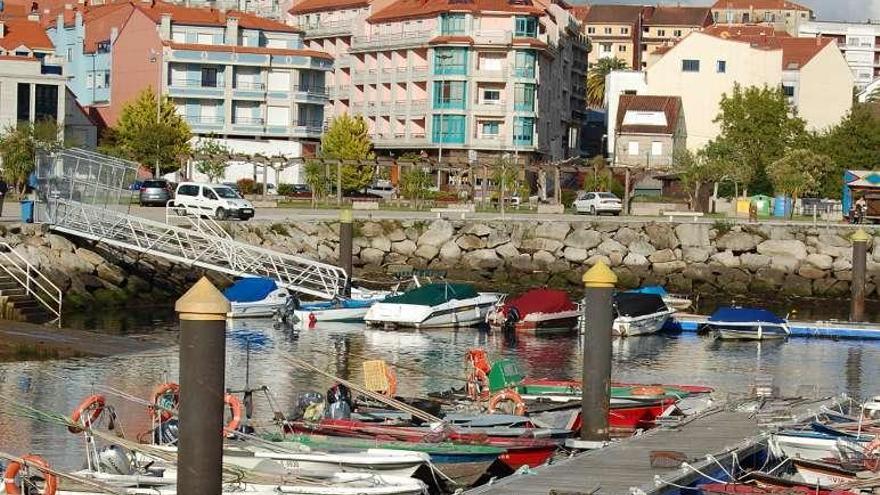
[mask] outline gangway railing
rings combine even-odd
[[[19,286],[25,290],[25,294],[43,306],[60,324],[60,320],[63,302],[63,291],[35,266],[17,252],[8,243],[2,242],[0,246],[0,269],[11,277]]]
[[[232,239],[232,236],[215,220],[209,216],[194,214],[190,214],[185,207],[175,206],[174,200],[169,200],[166,204],[165,216],[167,225],[181,226],[191,228],[208,235],[212,235],[223,238]]]

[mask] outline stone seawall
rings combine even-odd
[[[390,280],[389,273],[408,267],[446,270],[449,279],[474,282],[482,287],[508,290],[547,285],[579,291],[583,272],[600,259],[608,263],[619,276],[622,288],[659,283],[676,292],[703,294],[839,297],[849,295],[851,275],[851,229],[832,226],[826,227],[672,223],[561,222],[543,223],[492,221],[359,221],[354,228],[355,277],[371,280]],[[166,304],[176,298],[201,276],[205,271],[51,233],[42,225],[0,225],[0,240],[11,244],[15,250],[44,271],[65,293],[65,307],[134,306],[148,304]],[[228,228],[235,239],[274,250],[334,263],[338,262],[338,224],[326,222],[247,223],[230,221]],[[868,296],[877,299],[880,279],[880,237],[875,237],[868,254]],[[229,282],[226,276],[207,273],[218,285]]]

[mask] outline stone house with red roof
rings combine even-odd
[[[614,165],[620,167],[669,169],[673,164],[673,157],[676,150],[686,147],[687,134],[681,98],[677,96],[621,95],[616,116],[610,117],[616,119]]]

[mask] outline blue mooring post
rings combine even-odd
[[[865,305],[866,260],[867,256],[867,242],[872,238],[861,228],[855,232],[851,238],[853,246],[851,293],[851,302],[850,321],[859,322],[864,321]]]
[[[225,383],[225,358],[226,316],[230,309],[230,304],[220,291],[204,276],[185,294],[176,303],[175,308],[180,318],[180,396],[179,417],[180,423],[177,494],[221,495],[222,490],[222,462]]]
[[[585,300],[583,316],[585,323],[582,376],[581,441],[607,441],[610,437],[608,420],[610,408],[610,397],[613,313],[612,298],[617,281],[617,277],[606,264],[600,261],[584,274],[582,279],[585,286]]]

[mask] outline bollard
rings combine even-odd
[[[339,214],[340,223],[339,232],[340,243],[339,246],[339,258],[340,264],[346,274],[345,295],[350,297],[353,274],[353,265],[352,261],[353,255],[353,213],[351,209],[342,209]]]
[[[180,319],[180,392],[177,494],[219,495],[222,490],[222,463],[225,380],[225,344],[226,316],[230,309],[230,304],[223,295],[208,279],[203,277],[177,301],[175,307]]]
[[[617,278],[607,265],[600,261],[584,274],[583,280],[585,287],[585,300],[583,317],[585,322],[583,366],[582,371],[582,380],[583,386],[581,412],[582,423],[580,435],[583,441],[609,441],[610,433],[608,423],[610,407],[610,395],[613,315],[612,298]]]
[[[863,229],[859,229],[851,238],[853,245],[851,301],[850,321],[857,322],[864,321],[865,305],[866,258],[867,246],[867,242],[872,238]]]

